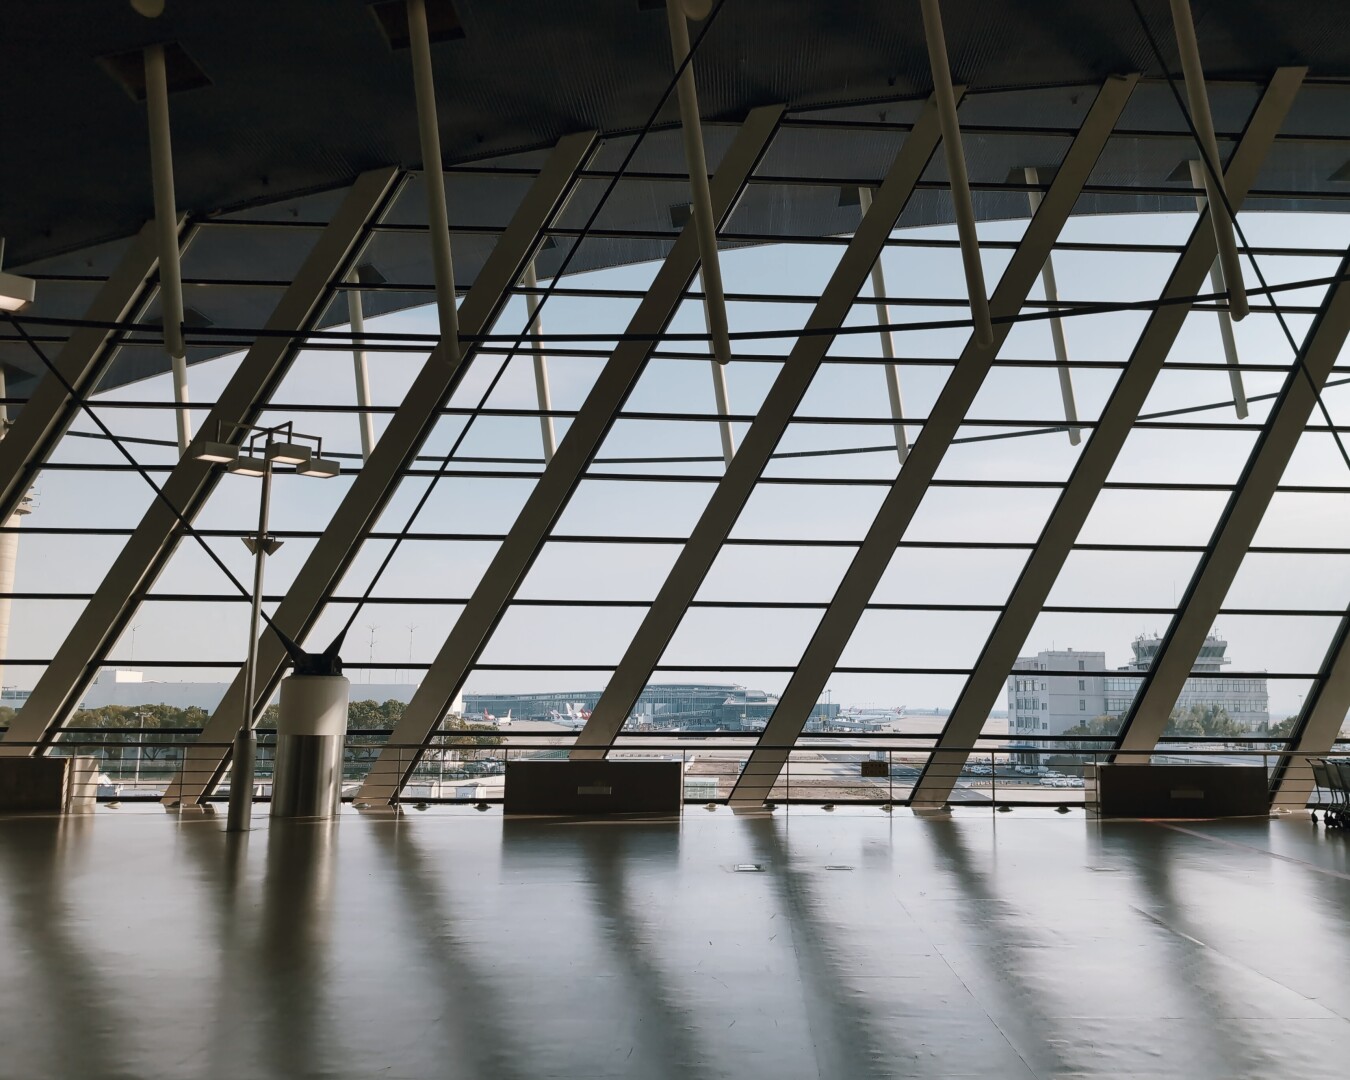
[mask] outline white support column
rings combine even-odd
[[[1330,753],[1350,711],[1350,610],[1341,621],[1326,654],[1317,679],[1304,703],[1303,710],[1288,744],[1295,755],[1285,759],[1276,770],[1272,791],[1272,809],[1298,810],[1306,806],[1315,786],[1308,758],[1322,756]]]
[[[393,801],[461,688],[598,449],[656,347],[655,338],[667,328],[698,266],[697,236],[691,218],[670,251],[628,325],[629,339],[621,342],[599,374],[581,408],[455,624],[360,789],[356,801],[374,805]],[[764,105],[750,112],[723,160],[710,188],[717,222],[729,213],[773,136],[784,108]]]
[[[714,358],[723,366],[731,361],[731,347],[716,235],[719,216],[713,210],[695,81],[693,62],[684,67],[677,81],[677,93],[685,157],[690,176],[691,196],[691,213],[695,226],[700,256],[700,275],[705,299],[704,304]],[[687,59],[690,49],[687,20],[690,15],[687,9],[697,9],[696,18],[705,17],[704,5],[691,4],[686,0],[669,0],[666,6],[674,65],[676,69]],[[725,411],[723,404],[719,401],[719,409]]]
[[[928,52],[943,135],[943,145],[976,339],[979,344],[986,346],[994,339],[976,229],[976,223],[961,136],[940,8],[938,0],[920,0]]]
[[[1233,394],[1236,414],[1239,419],[1244,419],[1249,415],[1249,411],[1231,319],[1228,309],[1219,301],[1217,315],[1226,364],[1228,369],[1231,390]],[[1223,293],[1225,289],[1221,260],[1216,259],[1208,272],[1213,293]],[[1193,186],[1199,189],[1206,188],[1203,162],[1193,160],[1189,162]],[[1196,195],[1197,211],[1203,214],[1209,201],[1204,195]]]
[[[8,658],[8,645],[13,601],[7,595],[13,592],[16,576],[20,536],[16,531],[0,533],[0,689],[4,686],[4,665]],[[8,396],[7,385],[3,364],[0,364],[0,443],[4,438],[9,426],[8,407],[2,400]],[[12,514],[2,520],[6,528],[18,530],[23,517],[29,513],[28,499],[23,499]]]
[[[78,411],[78,401],[65,389],[68,383],[79,397],[93,391],[114,354],[118,333],[102,327],[134,318],[153,288],[152,281],[158,269],[158,239],[152,221],[131,240],[119,265],[101,288],[84,315],[90,324],[76,329],[53,361],[61,377],[48,372],[42,377],[0,444],[0,520],[5,520],[16,511],[35,477]]]
[[[273,622],[294,640],[302,643],[401,482],[403,475],[443,417],[443,409],[461,383],[477,350],[473,346],[461,352],[458,363],[448,362],[439,347],[432,352],[298,573],[273,615]],[[509,300],[509,293],[539,244],[541,232],[554,220],[572,192],[577,173],[591,157],[597,140],[594,131],[564,136],[551,153],[479,272],[463,304],[463,325],[471,336],[489,331]],[[242,672],[233,681],[198,738],[202,746],[191,751],[182,777],[166,790],[165,802],[195,802],[211,792],[223,771],[225,758],[221,745],[232,737],[245,703]],[[289,658],[275,634],[264,633],[259,642],[255,712],[269,699]]]
[[[531,348],[537,403],[541,414],[539,418],[544,461],[546,465],[552,460],[557,448],[554,420],[552,416],[551,391],[546,357],[541,341],[531,341]],[[533,292],[527,292],[526,297],[527,311],[532,334],[540,336],[543,332],[543,327],[537,316],[540,298]],[[525,268],[521,283],[529,290],[537,289],[535,262],[532,258]]]
[[[715,362],[711,366],[711,377],[713,386],[715,405],[719,416],[724,417],[719,422],[719,435],[725,464],[729,467],[733,460],[736,452],[734,431],[730,420],[725,418],[730,415],[729,392],[726,375],[726,367]]]
[[[1062,319],[1056,314],[1049,320],[1065,419],[1068,424],[1068,438],[1073,446],[1081,443],[1081,428],[1076,425],[1078,417]],[[1052,254],[1047,256],[1041,275],[1046,300],[1056,312],[1059,299]],[[1031,213],[1035,214],[1042,201],[1042,194],[1038,189],[1028,190],[1028,200]],[[1031,185],[1039,185],[1039,170],[1035,167],[1026,167],[1023,172],[1026,182]]]
[[[145,47],[144,65],[156,230],[159,246],[160,307],[165,347],[170,360],[176,409],[175,413],[179,454],[184,454],[191,439],[191,418],[186,408],[188,397],[186,354],[182,331],[183,312],[178,223],[174,183],[166,69],[163,45],[156,44]]]
[[[893,427],[899,463],[903,466],[909,450],[907,435],[903,422],[904,412],[900,381],[900,367],[893,363],[888,363],[884,369],[891,414],[895,422]],[[889,305],[882,299],[888,295],[883,266],[883,258],[880,253],[871,271],[871,282],[874,295],[878,301],[875,306],[878,323],[884,326],[893,324]],[[883,357],[889,361],[894,361],[895,357],[892,331],[883,330],[878,333]],[[861,214],[866,215],[872,204],[873,198],[872,189],[861,186],[858,191]]]
[[[868,212],[862,218],[807,321],[805,334],[799,337],[765,397],[737,455],[713,493],[576,742],[571,754],[572,759],[602,759],[611,747],[698,592],[815,377],[834,339],[832,332],[843,325],[942,137],[935,101],[930,99],[896,156]]]
[[[363,342],[354,336],[353,358],[354,368],[355,400],[359,409],[358,422],[363,461],[369,459],[375,442],[373,415],[369,412],[371,400],[367,354]],[[353,335],[365,334],[365,328],[362,296],[358,289],[351,289],[346,292],[350,329]],[[351,279],[354,284],[357,280],[354,274]]]
[[[182,538],[182,522],[168,507],[173,506],[190,524],[214,490],[221,472],[190,452],[180,458],[160,488],[164,498],[152,497],[142,518],[39,679],[23,710],[0,742],[0,754],[29,755],[32,744],[44,741],[73,711],[96,672]],[[269,317],[266,329],[286,333],[261,337],[248,350],[211,411],[204,429],[208,437],[223,429],[234,442],[243,436],[233,425],[251,423],[259,415],[298,348],[298,343],[320,316],[332,292],[332,282],[347,270],[352,256],[397,186],[398,170],[386,169],[360,175]],[[239,725],[238,709],[222,742],[227,742]]]
[[[729,393],[725,369],[731,358],[728,320],[716,238],[716,223],[712,210],[704,143],[695,83],[694,66],[691,61],[676,81],[684,150],[691,186],[691,214],[695,223],[701,260],[699,275],[702,293],[704,317],[714,359],[711,376],[717,413],[725,418],[730,412]],[[677,70],[690,53],[687,18],[705,19],[707,5],[694,4],[686,0],[669,0],[666,6],[674,66]],[[724,461],[729,466],[735,455],[734,431],[729,420],[723,419],[718,423]]]
[[[1330,289],[1262,429],[1242,473],[1163,638],[1153,663],[1144,677],[1118,741],[1120,751],[1152,750],[1165,730],[1170,715],[1269,506],[1275,490],[1316,407],[1317,395],[1325,385],[1350,332],[1350,283],[1343,279],[1350,271],[1350,256],[1337,269],[1338,283]],[[1132,753],[1121,760],[1131,763],[1146,759]]]
[[[441,338],[441,350],[447,362],[455,365],[460,359],[459,323],[444,182],[430,45],[424,0],[407,0],[407,13],[414,80],[424,183],[426,191],[429,233]]]
[[[913,791],[912,804],[927,807],[944,805],[992,708],[1004,692],[1007,677],[1126,440],[1189,313],[1188,302],[1202,287],[1216,251],[1214,232],[1202,216],[1192,232],[1161,296],[1164,303],[1151,313],[1126,366],[1076,464],[957,701],[937,745]],[[1306,74],[1306,68],[1280,68],[1272,77],[1231,160],[1225,183],[1235,207],[1241,204],[1257,175]]]
[[[1009,321],[994,325],[994,340],[982,346],[973,331],[912,449],[905,466],[900,470],[811,638],[728,800],[734,807],[753,808],[767,799],[876,589],[960,426],[1011,329]],[[1041,206],[1033,217],[1000,280],[990,305],[999,317],[1015,316],[1022,308],[1136,84],[1137,76],[1110,79],[1100,90]]]
[[[1189,0],[1170,0],[1175,33],[1190,107],[1191,119],[1199,139],[1201,149],[1211,168],[1204,168],[1204,184],[1209,200],[1211,226],[1215,234],[1218,256],[1229,291],[1229,310],[1234,321],[1241,321],[1249,312],[1240,260],[1234,237],[1233,223],[1224,204],[1223,163],[1219,153]]]

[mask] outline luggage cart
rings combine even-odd
[[[1328,793],[1330,800],[1327,804],[1319,800],[1317,805],[1322,807],[1324,822],[1328,828],[1345,828],[1350,822],[1350,760],[1341,760],[1321,758],[1309,758],[1314,777],[1316,788],[1324,790]],[[1311,817],[1315,823],[1317,818],[1315,809]]]

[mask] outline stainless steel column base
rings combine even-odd
[[[336,817],[340,806],[344,749],[350,682],[343,676],[295,675],[282,681],[271,809],[272,818],[308,817]]]

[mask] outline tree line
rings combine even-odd
[[[67,726],[97,731],[74,734],[67,741],[77,744],[88,741],[107,760],[121,760],[127,747],[141,747],[140,756],[147,761],[176,759],[181,754],[181,746],[206,724],[211,712],[198,706],[181,707],[162,704],[109,705],[77,711]],[[348,703],[349,760],[366,760],[373,757],[373,751],[359,748],[378,748],[386,738],[380,733],[393,728],[407,707],[405,702],[393,699],[382,702],[367,699]],[[482,748],[498,747],[503,741],[493,725],[469,722],[453,713],[442,721],[441,730],[466,733],[439,739],[435,746]],[[272,704],[265,709],[257,726],[275,730],[279,716],[278,705]],[[0,729],[9,727],[17,711],[0,705]],[[448,756],[473,756],[461,750]],[[135,751],[124,755],[133,759]]]
[[[1198,738],[1205,737],[1238,740],[1252,736],[1253,732],[1233,719],[1224,707],[1216,705],[1192,705],[1185,709],[1174,709],[1163,732],[1165,736]],[[1115,715],[1100,715],[1067,730],[1062,734],[1067,738],[1094,736],[1113,736],[1118,734],[1123,717]],[[1275,737],[1288,737],[1297,718],[1292,716],[1269,727],[1269,735]],[[1085,743],[1075,748],[1084,750],[1101,749],[1100,744]]]

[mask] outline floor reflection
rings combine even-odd
[[[130,1031],[117,1012],[117,983],[89,959],[86,943],[81,940],[81,915],[66,898],[72,876],[79,872],[97,832],[91,816],[79,815],[62,818],[36,818],[6,822],[4,842],[0,844],[0,886],[8,930],[1,953],[6,959],[0,1023],[3,1074],[18,1076],[87,1076],[134,1077],[124,1050]]]
[[[800,811],[754,819],[698,812],[671,823],[522,821],[452,809],[391,818],[346,817],[336,825],[261,820],[252,835],[227,836],[219,819],[107,810],[87,819],[0,819],[0,1078],[20,1080],[280,1080],[293,1077],[652,1078],[815,1080],[891,1077],[1341,1076],[1350,996],[1339,973],[1350,953],[1348,839],[1292,823],[1100,823],[1022,810],[1011,820],[973,811],[927,821],[905,813]]]

